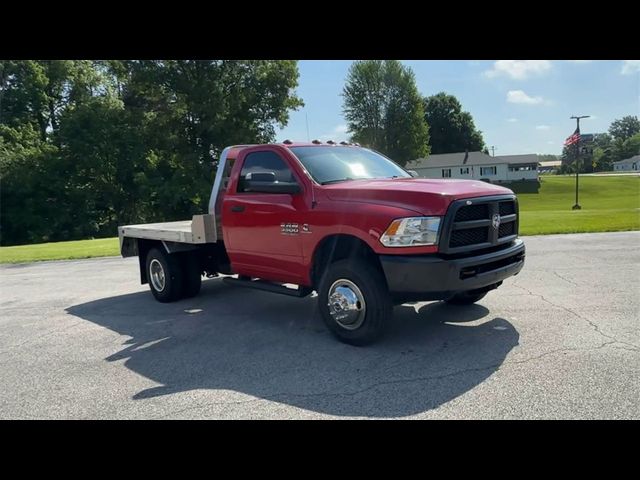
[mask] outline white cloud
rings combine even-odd
[[[322,141],[333,140],[338,142],[340,141],[347,140],[348,126],[344,124],[340,124],[333,128],[333,129],[330,133],[324,134],[317,138]]]
[[[593,60],[568,60],[568,62],[580,64],[589,63],[593,62]]]
[[[539,96],[533,97],[527,95],[524,91],[520,90],[510,90],[507,94],[507,102],[511,103],[533,105],[540,104],[544,102],[543,98]]]
[[[550,128],[550,126],[546,125],[537,125],[535,128],[538,130],[549,130]]]
[[[518,122],[518,119],[516,118],[509,118],[508,117],[507,122],[513,123]]]
[[[494,63],[492,69],[485,71],[484,75],[490,78],[505,75],[513,79],[521,80],[531,76],[538,76],[543,74],[550,70],[552,66],[551,62],[547,60],[499,60]]]
[[[640,72],[640,60],[624,60],[621,72],[624,75],[630,75],[637,72]]]

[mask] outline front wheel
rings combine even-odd
[[[392,315],[392,305],[384,277],[380,271],[371,265],[360,259],[347,259],[335,262],[328,267],[321,280],[318,291],[318,307],[326,325],[334,336],[344,343],[360,346],[370,344],[380,337]]]
[[[485,297],[487,293],[486,292],[477,294],[471,294],[468,292],[464,292],[457,294],[450,298],[445,301],[449,304],[456,305],[469,305],[475,303]]]

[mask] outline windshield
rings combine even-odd
[[[408,173],[393,162],[379,154],[367,149],[342,146],[304,146],[290,148],[316,182],[326,184],[349,180],[380,178],[411,177]]]

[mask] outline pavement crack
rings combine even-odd
[[[565,281],[566,282],[571,284],[575,286],[579,286],[578,284],[574,282],[559,274],[559,273],[555,271],[551,272],[557,277]]]
[[[271,394],[262,398],[256,398],[249,400],[241,401],[219,402],[214,402],[196,405],[168,413],[158,418],[165,418],[177,414],[192,410],[218,405],[228,405],[247,404],[262,401],[278,401],[282,403],[283,399],[294,397],[299,398],[332,397],[347,397],[356,396],[382,386],[444,379],[471,372],[478,372],[498,367],[502,364],[498,363],[482,367],[478,367],[460,370],[446,374],[431,376],[392,380],[374,383],[364,388],[349,392],[343,392],[327,391],[309,394],[301,394],[289,392],[283,392]]]
[[[605,342],[598,346],[587,348],[577,348],[567,347],[550,350],[541,354],[520,360],[516,360],[502,363],[504,365],[515,365],[524,364],[541,359],[543,357],[560,353],[575,352],[582,352],[595,351],[620,343],[618,340],[610,340],[612,341]],[[637,352],[640,350],[620,347],[611,347],[611,348]]]
[[[565,311],[572,314],[576,317],[588,323],[599,335],[612,341],[612,343],[619,343],[630,347],[636,351],[640,350],[638,346],[616,338],[601,331],[598,325],[594,322],[588,318],[580,314],[569,308],[559,304],[553,302],[541,295],[536,295],[544,301],[549,304]]]
[[[539,296],[539,295],[534,293],[530,290],[528,288],[524,287],[519,284],[515,282],[514,281],[511,285],[516,287],[524,291],[529,295],[535,296]]]
[[[615,339],[590,348],[561,348],[548,351],[538,355],[519,360],[499,362],[481,367],[469,368],[443,374],[376,382],[354,391],[326,391],[308,394],[304,394],[289,392],[283,392],[266,395],[264,397],[245,400],[214,402],[208,402],[169,412],[156,418],[160,419],[169,417],[189,411],[196,410],[212,406],[220,406],[243,405],[265,401],[272,401],[283,402],[288,398],[343,397],[353,397],[384,386],[431,381],[436,381],[474,372],[480,372],[493,369],[497,372],[508,366],[521,365],[539,360],[544,357],[569,352],[583,352],[600,350],[620,342]],[[617,349],[622,349],[628,351],[638,352],[638,349],[633,349],[618,347],[611,347]]]
[[[533,297],[534,295],[550,305],[563,310],[584,321],[590,325],[594,331],[603,337],[617,343],[619,343],[627,346],[634,351],[639,351],[640,347],[636,345],[616,338],[601,331],[601,330],[597,324],[588,318],[569,308],[551,301],[544,296],[533,292],[527,288],[513,282],[513,285],[523,290]]]

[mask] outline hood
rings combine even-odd
[[[387,205],[412,210],[424,215],[444,215],[450,203],[455,200],[474,197],[509,194],[514,194],[510,189],[477,180],[402,178],[400,179],[386,179],[356,180],[333,184],[322,187],[328,197],[333,200],[372,203]]]

